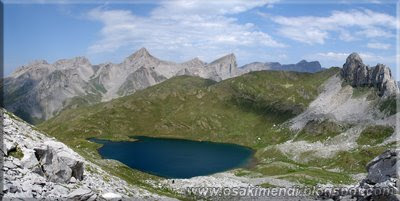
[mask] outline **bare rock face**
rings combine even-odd
[[[235,76],[237,72],[237,67],[236,58],[234,54],[230,54],[216,60],[209,64],[204,67],[209,70],[208,75],[204,75],[207,77],[216,81],[218,81],[230,78]]]
[[[137,70],[129,75],[124,82],[119,88],[117,93],[119,96],[123,96],[131,94],[137,91],[137,90],[141,90],[161,82],[167,79],[167,78],[161,75],[157,74],[154,70],[142,67]]]
[[[354,87],[374,87],[378,89],[379,95],[385,97],[392,96],[399,92],[397,84],[393,78],[391,72],[390,68],[382,64],[378,64],[374,67],[370,67],[364,64],[360,56],[356,53],[351,53],[348,57],[341,71],[341,75],[343,79]]]
[[[348,56],[341,72],[342,77],[347,81],[353,85],[357,85],[358,81],[357,77],[359,69],[365,69],[366,67],[363,62],[360,56],[357,53],[353,53]]]
[[[193,61],[191,62],[198,64],[193,67],[186,67],[177,72],[176,75],[184,75],[197,76],[199,77],[211,79],[215,81],[219,81],[227,79],[233,77],[237,76],[237,67],[236,58],[234,54],[229,54],[214,61],[209,64],[206,64],[200,61]],[[205,64],[202,66],[196,66],[199,65],[200,64]]]
[[[50,64],[45,61],[37,61],[18,69],[10,76],[4,79],[4,83],[3,88],[5,97],[3,105],[5,108],[31,123],[50,118],[59,112],[65,107],[67,102],[77,96],[95,98],[98,94],[95,87],[89,82],[90,76],[95,72],[87,58],[81,57],[76,58],[59,60],[52,64]]]

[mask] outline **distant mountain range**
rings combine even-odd
[[[293,71],[300,72],[308,72],[312,73],[317,72],[322,70],[322,68],[319,62],[318,61],[314,61],[308,62],[305,60],[301,60],[301,61],[295,64],[283,64],[283,65],[277,62],[268,62],[264,63],[260,62],[255,62],[242,66],[239,71],[243,74],[243,73],[247,73],[252,71],[269,70]]]
[[[311,62],[301,61],[296,64],[282,65],[276,62],[263,63],[257,62],[245,65],[241,69],[237,67],[236,58],[234,54],[224,56],[210,63],[206,63],[197,58],[181,63],[160,60],[149,53],[144,47],[117,64],[111,63],[105,63],[93,66],[86,57],[77,57],[70,59],[62,59],[50,64],[43,60],[38,60],[19,68],[12,74],[4,80],[4,92],[5,96],[4,107],[30,123],[36,123],[50,118],[65,109],[106,101],[131,94],[135,92],[164,81],[174,76],[187,75],[220,81],[253,71],[268,70],[278,70],[308,72],[316,72],[322,69],[318,61]]]

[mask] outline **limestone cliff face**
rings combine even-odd
[[[227,79],[236,76],[237,72],[237,67],[236,58],[234,54],[230,54],[214,61],[205,67],[211,70],[211,74],[209,74],[209,77],[217,81]]]
[[[96,96],[97,93],[94,87],[90,82],[90,76],[94,73],[94,69],[88,60],[84,56],[66,60],[60,60],[50,65],[45,61],[36,61],[15,71],[11,76],[4,79],[4,84],[3,88],[5,97],[4,102],[4,106],[9,110],[29,121],[33,122],[37,119],[46,119],[56,114],[64,107],[67,100],[77,96]]]
[[[360,56],[356,53],[351,53],[348,57],[341,71],[341,75],[344,80],[354,87],[374,87],[378,89],[379,95],[384,97],[396,95],[399,91],[396,81],[393,79],[390,68],[382,64],[378,64],[374,67],[370,67],[364,64]]]
[[[198,64],[193,67],[186,67],[177,72],[176,75],[186,75],[197,76],[210,79],[217,81],[225,80],[226,79],[237,76],[237,67],[236,58],[234,54],[230,54],[225,56],[224,56],[210,63],[211,64],[206,64],[200,61],[196,61],[194,62]]]
[[[51,118],[56,115],[65,108],[77,107],[83,105],[97,103],[132,94],[137,91],[159,83],[174,76],[185,75],[189,75],[198,76],[219,81],[235,76],[237,67],[235,55],[231,54],[216,60],[208,64],[196,58],[183,63],[175,63],[158,59],[150,54],[145,48],[142,48],[131,55],[119,64],[107,63],[96,65],[92,65],[89,60],[83,57],[78,57],[71,59],[63,59],[51,64],[43,60],[35,61],[18,69],[10,76],[4,79],[4,84],[3,86],[5,98],[3,107],[21,117],[28,122],[33,123]]]

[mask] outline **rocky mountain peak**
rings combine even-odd
[[[361,58],[358,53],[353,52],[348,56],[341,72],[343,78],[344,76],[345,80],[351,83],[354,83],[356,79],[355,74],[356,69],[365,69],[366,67],[363,62]]]
[[[75,58],[67,59],[62,59],[58,60],[53,64],[57,67],[77,67],[83,65],[91,65],[89,60],[85,57],[73,57]]]
[[[150,54],[146,48],[143,47],[139,49],[136,53],[142,55],[150,55]]]
[[[298,69],[297,71],[306,72],[317,72],[322,70],[321,63],[320,65],[319,61],[311,61],[309,62],[305,60],[301,60],[301,61],[296,64],[295,64],[294,68],[289,68],[289,70],[296,71]]]
[[[33,66],[36,65],[34,66],[39,65],[45,65],[50,64],[45,60],[35,60],[31,62],[27,65],[32,66]]]
[[[183,63],[183,65],[198,66],[204,66],[205,64],[205,62],[204,62],[197,57],[196,57],[192,59]]]
[[[232,59],[236,59],[236,57],[234,53],[231,53],[227,55],[221,58]]]
[[[227,55],[226,55],[216,60],[209,64],[211,65],[217,63],[226,62],[230,62],[235,61],[236,64],[236,58],[234,54],[232,53]]]
[[[204,64],[204,62],[197,57],[196,57],[191,60],[190,61],[194,63],[200,63]]]
[[[205,68],[209,69],[209,75],[204,77],[210,77],[210,79],[212,79],[216,81],[227,79],[232,77],[237,76],[237,64],[235,54],[231,53],[216,60],[205,66]]]
[[[344,80],[354,87],[374,87],[378,89],[380,96],[390,96],[394,95],[398,92],[398,88],[396,83],[392,76],[390,68],[382,64],[378,64],[374,67],[370,67],[364,64],[359,54],[355,53],[351,53],[347,58],[345,64],[344,64],[340,74]]]
[[[26,65],[22,66],[16,69],[10,76],[10,77],[15,78],[19,77],[23,75],[24,75],[30,78],[31,79],[39,79],[42,74],[51,71],[51,64],[50,64],[45,60],[35,60]]]
[[[303,60],[300,61],[296,64],[300,64],[309,63],[307,61],[303,59]]]
[[[224,57],[235,58],[236,58],[234,53],[231,53],[227,55]]]
[[[35,60],[29,63],[30,64],[24,65],[22,66],[17,68],[13,73],[15,74],[16,73],[24,70],[34,66],[47,65],[48,65],[48,62],[45,60]]]
[[[74,61],[75,63],[86,64],[90,64],[90,63],[89,59],[83,56],[78,56],[80,57],[75,57],[70,60]]]
[[[35,120],[44,120],[50,118],[61,111],[65,107],[72,107],[76,99],[84,99],[84,102],[90,104],[102,101],[106,101],[133,93],[138,90],[151,86],[177,75],[188,75],[197,76],[218,81],[236,76],[236,70],[237,66],[235,57],[232,53],[217,60],[211,65],[204,62],[197,58],[184,63],[178,63],[161,60],[151,55],[146,48],[141,48],[119,64],[107,63],[96,65],[92,65],[88,59],[84,57],[77,57],[69,59],[62,59],[50,64],[43,60],[37,61],[18,70],[8,77],[4,87],[6,96],[10,97],[4,105],[5,108],[31,122]],[[24,111],[19,114],[18,111]]]
[[[128,57],[127,58],[125,61],[125,62],[129,62],[134,61],[140,59],[157,59],[151,55],[146,48],[143,47]]]
[[[359,54],[355,52],[352,53],[347,57],[346,62],[348,64],[353,64],[351,63],[358,64],[362,64],[363,62]]]

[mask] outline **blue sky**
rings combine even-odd
[[[135,3],[125,3],[120,1],[116,3],[105,2],[93,4],[83,1],[71,3],[65,2],[48,4],[45,0],[34,4],[28,4],[23,0],[18,1],[5,1],[4,12],[4,37],[5,75],[9,75],[15,68],[37,59],[44,59],[51,62],[64,58],[71,58],[77,56],[87,56],[93,64],[110,61],[118,63],[141,47],[145,47],[155,56],[161,59],[181,62],[196,57],[208,62],[231,52],[236,54],[239,66],[254,61],[277,61],[283,63],[295,63],[303,59],[320,61],[323,67],[342,66],[347,55],[352,52],[360,53],[365,63],[372,65],[383,63],[395,70],[396,60],[396,6],[395,1],[383,3],[376,0],[356,4],[349,1],[338,3],[322,3],[275,0],[230,0],[205,1],[197,0],[156,1],[135,1]]]

